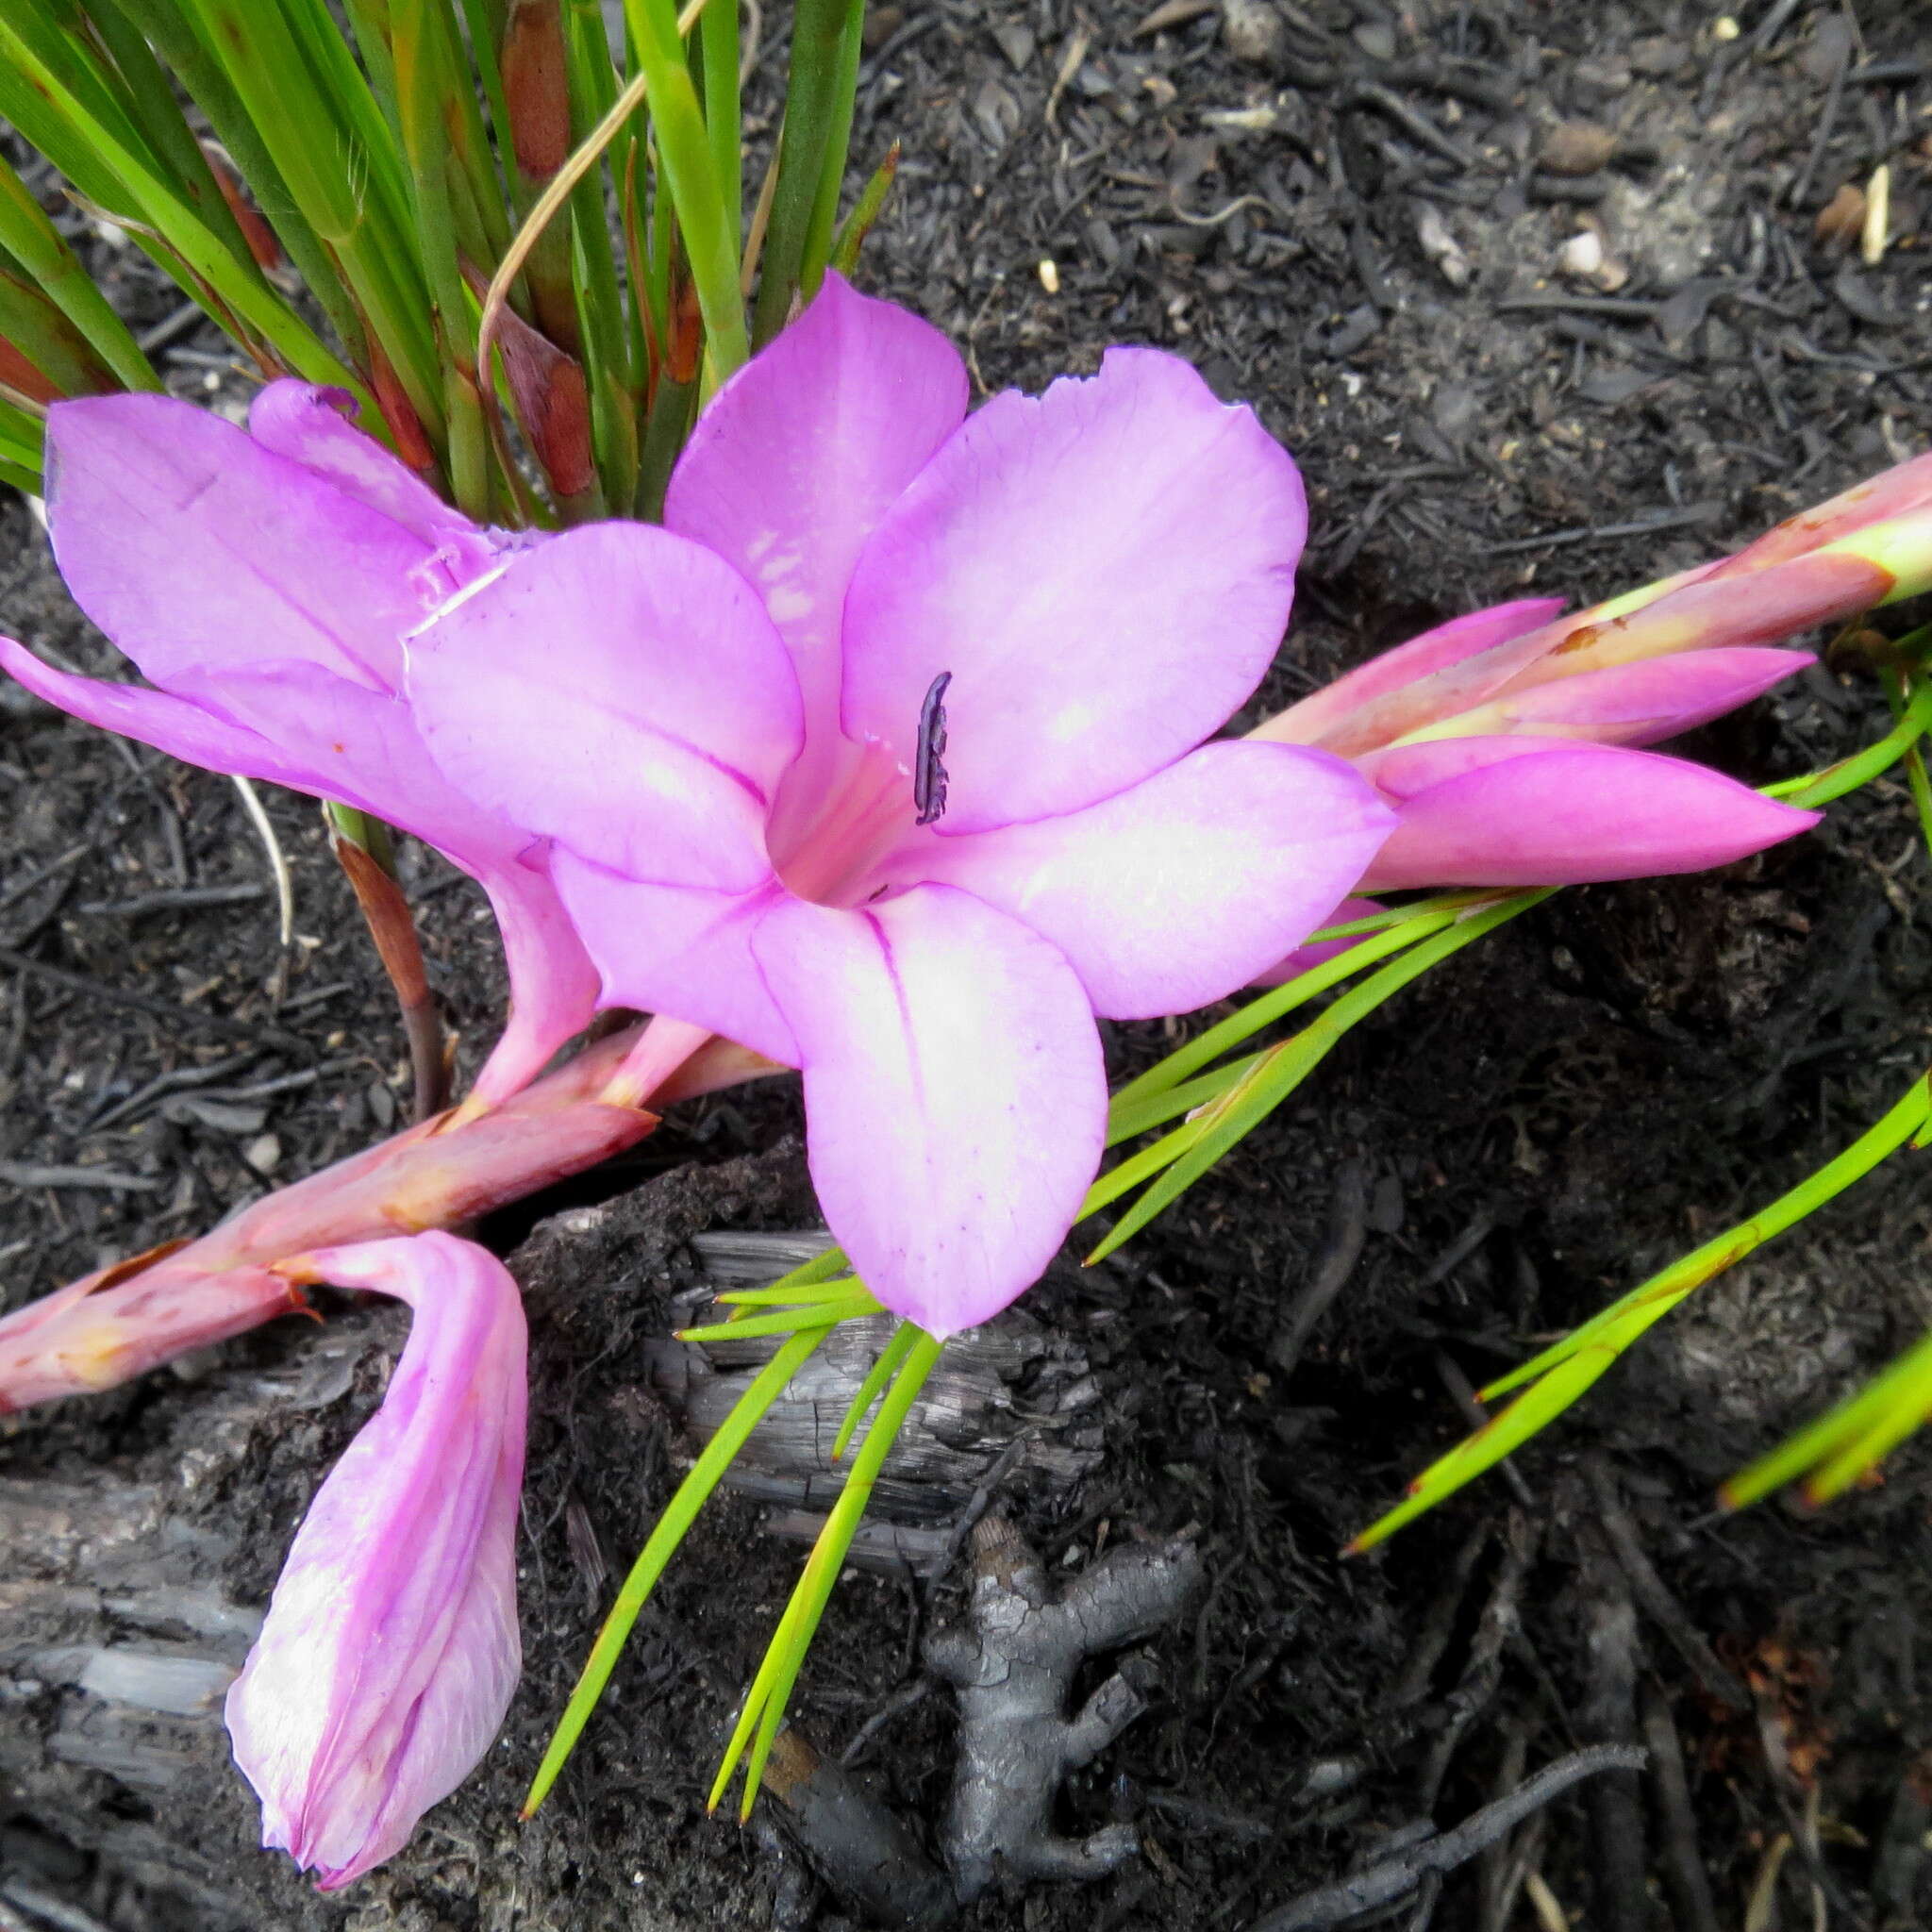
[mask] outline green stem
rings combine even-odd
[[[676,15],[670,0],[626,0],[625,11],[640,69],[644,75],[658,152],[685,244],[706,329],[708,359],[713,382],[722,381],[744,362],[749,352],[739,278],[738,241],[726,214],[723,188],[714,172],[707,130],[676,30]]]
[[[841,102],[848,32],[862,14],[862,0],[798,0],[793,14],[791,50],[777,175],[754,316],[753,345],[763,346],[785,325],[793,295],[800,291],[824,174],[843,128],[849,134],[851,106]]]

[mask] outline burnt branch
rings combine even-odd
[[[1050,1816],[1063,1780],[1112,1742],[1145,1707],[1141,1694],[1119,1673],[1108,1677],[1073,1716],[1066,1715],[1073,1679],[1085,1660],[1149,1634],[1175,1616],[1199,1585],[1202,1564],[1192,1544],[1178,1541],[1110,1550],[1054,1595],[1038,1557],[1005,1519],[989,1514],[974,1529],[973,1580],[965,1621],[934,1633],[924,1647],[928,1666],[958,1690],[959,1741],[954,1788],[943,1833],[944,1852],[961,1900],[976,1899],[1000,1874],[1015,1878],[1091,1879],[1116,1870],[1138,1847],[1132,1828],[1113,1825],[1077,1840],[1056,1834]]]

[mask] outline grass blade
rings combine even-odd
[[[749,1819],[767,1758],[800,1669],[887,1456],[944,1345],[924,1331],[915,1331],[915,1339],[853,1463],[851,1474],[832,1507],[753,1682],[707,1803],[715,1811],[742,1760],[746,1766],[740,1819]]]
[[[521,1816],[526,1820],[541,1807],[571,1755],[615,1667],[625,1641],[667,1564],[753,1431],[823,1339],[823,1330],[800,1334],[782,1346],[729,1412],[672,1498],[624,1583],[598,1635],[525,1798]]]

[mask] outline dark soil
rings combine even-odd
[[[990,1928],[1236,1927],[1372,1855],[1377,1838],[1421,1816],[1445,1826],[1574,1744],[1675,1728],[1715,1920],[1685,1890],[1682,1829],[1652,1780],[1587,1786],[1441,1890],[1440,1928],[1531,1924],[1511,1858],[1591,1929],[1739,1924],[1760,1887],[1774,1925],[1810,1924],[1815,1880],[1837,1925],[1932,1924],[1929,1459],[1908,1446],[1878,1486],[1811,1520],[1776,1506],[1714,1518],[1714,1483],[1905,1345],[1925,1324],[1932,1202],[1912,1155],[1700,1295],[1527,1453],[1364,1562],[1337,1549],[1467,1425],[1454,1397],[1814,1167],[1870,1123],[1927,1060],[1932,921],[1904,788],[1883,782],[1835,809],[1823,832],[1724,874],[1568,893],[1460,957],[1346,1042],[1302,1094],[1106,1268],[1057,1273],[1027,1307],[1085,1349],[1101,1391],[1101,1462],[1075,1486],[1023,1485],[1006,1505],[1058,1570],[1123,1539],[1196,1532],[1210,1581],[1195,1615],[1148,1646],[1157,1704],[1066,1795],[1068,1828],[1137,1822],[1144,1856],[1100,1884],[989,1898],[970,1920]],[[1172,346],[1260,412],[1305,468],[1314,541],[1270,706],[1439,618],[1534,589],[1593,599],[1720,551],[1932,440],[1932,93],[1918,8],[1750,4],[1726,40],[1707,7],[1414,4],[1163,7],[1174,26],[1141,33],[1140,5],[914,0],[876,9],[855,155],[906,152],[865,275],[963,341],[986,390],[1091,369],[1114,340]],[[687,1109],[598,1189],[660,1178],[586,1232],[542,1232],[527,1248],[537,1397],[524,1612],[529,1668],[504,1745],[399,1860],[339,1902],[318,1902],[253,1842],[253,1810],[225,1771],[139,1779],[43,1752],[88,1693],[46,1688],[0,1625],[16,1699],[0,1724],[0,1925],[687,1928],[838,1922],[781,1840],[702,1817],[720,1729],[796,1570],[748,1503],[726,1503],[690,1544],[552,1810],[520,1832],[514,1804],[597,1620],[686,1447],[641,1367],[701,1226],[808,1225],[791,1082]],[[100,1184],[0,1185],[0,1256],[11,1302],[212,1220],[379,1137],[408,1102],[399,1027],[309,802],[265,800],[295,874],[296,939],[282,950],[263,853],[228,783],[0,692],[0,1161],[100,1171]],[[8,1421],[0,1488],[162,1494],[193,1578],[258,1604],[318,1474],[375,1401],[395,1318],[358,1309],[254,1336],[189,1374]],[[908,1676],[918,1592],[866,1575],[841,1590],[800,1689],[802,1729],[836,1752]],[[1875,687],[1817,670],[1691,748],[1756,782],[1825,763],[1884,728]],[[480,895],[422,853],[408,860],[437,984],[473,1067],[502,994]],[[65,604],[25,506],[0,502],[0,621],[37,648],[93,670],[115,661]],[[906,1816],[929,1829],[951,1775],[949,1705],[935,1694],[878,1730],[862,1752]],[[1285,1378],[1269,1351],[1323,1254],[1351,1163],[1360,1163],[1368,1235],[1349,1284]],[[1890,163],[1892,245],[1875,267],[1813,231],[1821,208]],[[182,394],[222,383],[201,334],[170,352]],[[1173,1032],[1123,1026],[1109,1044],[1123,1074],[1155,1058]],[[1597,283],[1564,277],[1557,251],[1587,225],[1602,242]],[[1310,1796],[1310,1768],[1340,1758],[1346,1790]],[[767,100],[782,69],[782,17],[759,67]],[[131,277],[128,303],[148,320],[172,303]],[[333,1381],[303,1366],[326,1340],[346,1366]]]

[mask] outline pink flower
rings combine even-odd
[[[1294,465],[1246,409],[1222,407],[1185,361],[1145,349],[1110,351],[1098,376],[996,397],[968,421],[961,358],[932,327],[833,278],[806,314],[724,388],[702,419],[669,487],[665,529],[617,524],[579,528],[509,558],[411,641],[408,688],[432,752],[455,784],[554,843],[553,876],[614,1002],[712,1029],[804,1073],[813,1174],[825,1215],[874,1293],[938,1335],[984,1320],[1037,1278],[1071,1225],[1100,1154],[1107,1095],[1095,1019],[1180,1012],[1227,994],[1291,948],[1361,874],[1391,821],[1356,774],[1321,752],[1203,741],[1249,695],[1279,643],[1306,521]]]
[[[262,1801],[264,1847],[284,1849],[332,1891],[379,1864],[404,1845],[422,1815],[457,1787],[491,1747],[521,1673],[514,1546],[525,1445],[527,1336],[518,1291],[506,1269],[480,1248],[441,1232],[317,1252],[282,1270],[295,1278],[375,1290],[409,1302],[416,1318],[383,1404],[324,1481],[295,1537],[257,1643],[228,1694],[225,1712],[237,1763]]]
[[[15,641],[0,638],[0,667],[58,708],[214,770],[265,778],[357,807],[425,839],[480,881],[496,909],[513,991],[510,1024],[476,1085],[476,1099],[496,1102],[525,1084],[593,1011],[595,977],[554,895],[541,843],[453,790],[425,754],[401,689],[404,633],[498,558],[504,539],[473,526],[344,418],[342,393],[282,380],[256,398],[248,433],[178,401],[142,393],[56,404],[47,421],[48,525],[57,558],[76,602],[138,666],[156,690],[75,676],[50,667]]]

